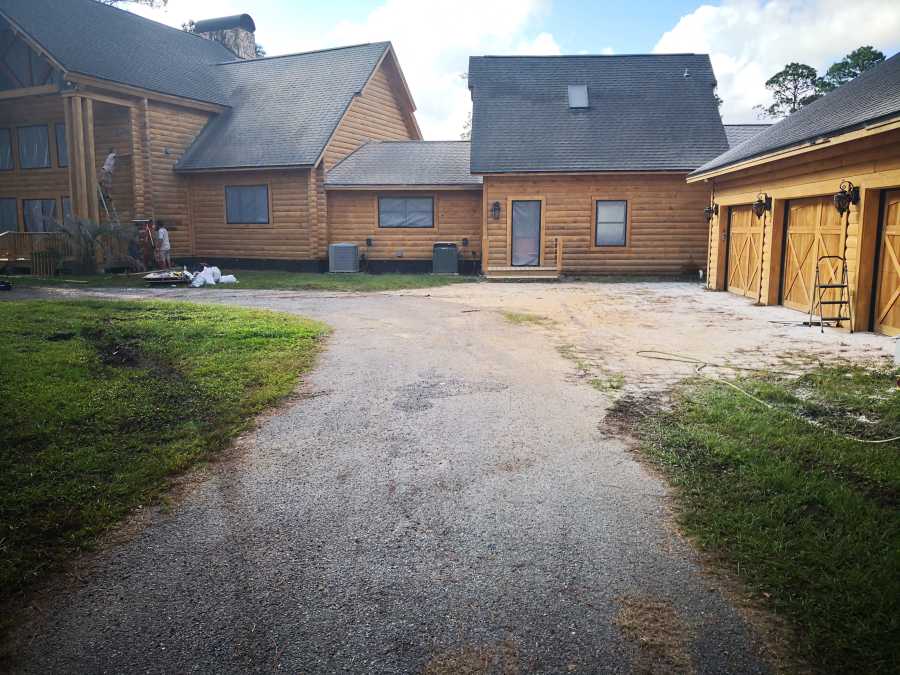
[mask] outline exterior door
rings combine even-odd
[[[761,272],[763,229],[763,222],[754,215],[749,205],[729,207],[728,255],[727,270],[727,289],[731,292],[747,297],[758,299]]]
[[[512,266],[540,266],[541,230],[541,202],[537,200],[513,200],[511,211],[510,244],[511,248],[510,257]]]
[[[878,332],[893,336],[900,335],[900,190],[886,192],[885,198],[879,250],[879,269],[877,275],[874,328]]]
[[[841,227],[841,217],[835,208],[831,196],[788,201],[785,231],[782,288],[782,305],[808,313],[813,301],[817,262],[820,256],[842,256]],[[838,261],[825,261],[820,268],[821,283],[841,283],[842,270]],[[840,289],[829,291],[824,297],[828,299],[838,299]]]

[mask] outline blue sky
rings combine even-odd
[[[719,0],[703,3],[683,0],[614,2],[578,0],[333,0],[326,2],[287,0],[170,0],[165,11],[134,7],[134,11],[177,27],[187,20],[247,12],[255,18],[258,41],[273,55],[380,40],[392,40],[417,105],[417,117],[427,140],[457,138],[470,109],[469,91],[460,75],[466,70],[469,54],[541,54],[689,52],[710,54],[724,103],[721,110],[725,123],[759,121],[753,106],[769,102],[764,81],[790,61],[803,61],[821,71],[857,46],[870,43],[890,56],[900,50],[900,0]]]

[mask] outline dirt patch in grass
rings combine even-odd
[[[695,672],[690,655],[691,633],[669,602],[642,596],[626,596],[619,599],[620,609],[616,616],[615,621],[627,638],[637,646],[637,655],[632,664],[632,672],[638,674],[664,674],[677,672],[686,674]]]
[[[545,326],[552,325],[553,321],[544,316],[525,312],[503,311],[502,314],[505,320],[510,323],[516,325],[532,325]]]
[[[518,675],[522,672],[518,646],[511,640],[505,640],[497,643],[476,646],[468,645],[434,655],[426,664],[422,671],[423,675]]]

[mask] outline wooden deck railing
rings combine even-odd
[[[3,232],[0,236],[0,267],[26,267],[30,269],[32,274],[44,276],[55,274],[58,263],[73,258],[73,251],[68,237],[62,232],[47,233]]]

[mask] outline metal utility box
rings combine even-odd
[[[459,269],[458,250],[455,243],[436,243],[433,247],[433,274],[459,274]]]
[[[329,272],[334,273],[354,273],[359,272],[359,249],[357,245],[352,243],[337,243],[329,245]]]

